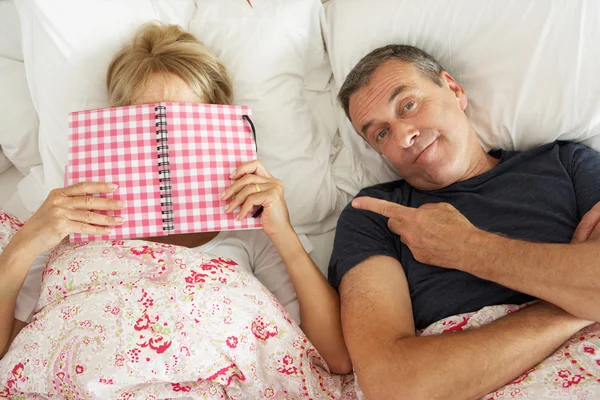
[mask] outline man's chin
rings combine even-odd
[[[425,176],[419,177],[414,179],[412,178],[406,178],[406,181],[412,186],[417,189],[426,191],[439,190],[451,185],[457,181],[450,176],[440,171],[439,173],[430,173]]]

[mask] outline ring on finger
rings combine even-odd
[[[260,188],[259,184],[257,183],[256,182],[255,187],[256,193],[259,193],[261,191]]]

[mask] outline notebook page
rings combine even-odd
[[[154,104],[132,106],[74,112],[69,115],[69,160],[66,183],[71,184],[87,181],[115,182],[119,187],[115,192],[105,196],[127,201],[127,207],[120,211],[112,211],[102,212],[110,215],[122,216],[125,220],[124,224],[116,228],[112,234],[100,236],[72,235],[71,241],[76,242],[83,241],[149,237],[163,235],[157,154],[156,112]]]
[[[226,203],[218,198],[233,181],[228,176],[241,164],[256,159],[255,145],[251,128],[248,122],[243,119],[242,115],[252,116],[249,107],[184,103],[163,103],[166,107],[173,204],[175,233],[205,232],[227,230],[253,229],[262,228],[261,219],[249,217],[241,221],[235,221],[236,213],[225,214],[222,210]]]

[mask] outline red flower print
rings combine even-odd
[[[583,376],[579,375],[575,375],[572,380],[573,385],[574,384],[578,384],[579,383],[583,380],[584,380]]]
[[[68,270],[74,273],[78,271],[80,267],[79,262],[75,261],[74,261],[70,263],[68,267]]]
[[[263,322],[262,317],[258,317],[257,320],[252,323],[251,330],[255,337],[262,340],[266,340],[272,337],[277,336],[279,330],[277,326],[274,326],[272,330],[268,330],[269,324]]]
[[[165,352],[171,345],[172,343],[171,341],[166,339],[163,335],[159,334],[156,334],[155,337],[151,338],[148,343],[149,347],[156,351],[158,353],[156,354],[161,354]]]
[[[150,254],[154,259],[154,251],[147,246],[142,246],[144,247],[132,248],[131,247],[131,252],[136,255],[139,256]]]
[[[80,375],[81,374],[85,371],[84,370],[83,366],[79,365],[77,365],[75,369],[76,374]]]
[[[206,380],[211,381],[216,381],[221,384],[225,386],[229,386],[234,379],[242,381],[246,381],[246,378],[243,372],[237,369],[237,366],[234,364],[230,364],[229,366],[222,368],[212,375],[206,378]],[[227,372],[232,369],[235,371]],[[201,379],[197,380],[200,381]]]
[[[231,348],[236,348],[238,343],[238,341],[237,337],[233,336],[229,337],[228,337],[226,341],[227,346]]]
[[[561,370],[558,372],[558,376],[564,379],[566,379],[570,377],[571,373],[570,371],[566,370]]]
[[[237,266],[238,264],[234,261],[230,259],[226,259],[221,257],[220,258],[214,259],[211,260],[211,262],[219,264],[225,264],[231,266]]]
[[[114,384],[113,380],[112,379],[108,379],[108,380],[103,378],[99,378],[99,383],[106,384]]]
[[[115,357],[115,365],[118,366],[123,366],[125,361],[124,356],[120,354],[117,354]]]
[[[282,362],[283,366],[278,368],[277,369],[278,372],[283,373],[287,375],[294,375],[298,373],[298,371],[296,367],[292,365],[293,363],[293,359],[294,358],[289,355],[287,355],[283,357],[283,359],[279,361]]]
[[[595,349],[591,347],[587,346],[584,347],[584,352],[589,353],[587,354],[595,355]]]
[[[131,362],[137,363],[138,361],[139,363],[139,353],[142,351],[139,349],[136,348],[129,350],[127,353],[130,358]]]
[[[185,277],[185,282],[190,284],[193,283],[203,283],[207,281],[203,278],[205,278],[209,275],[204,274],[196,273],[198,272],[192,270],[190,276]]]
[[[24,365],[23,363],[19,363],[15,365],[12,370],[12,374],[16,377],[20,377],[24,369]]]
[[[182,386],[178,383],[172,383],[172,390],[176,392],[189,392],[191,391],[191,387],[189,386]]]
[[[457,323],[453,321],[448,321],[443,323],[443,325],[447,325],[447,324],[451,325],[450,327],[443,330],[443,333],[459,331],[461,331],[463,327],[467,325],[468,321],[470,320],[470,316],[468,317],[462,317],[463,319],[461,322]]]
[[[523,382],[532,372],[536,370],[536,368],[534,367],[510,383],[513,384],[517,384]]]
[[[137,320],[133,328],[137,331],[141,331],[149,328],[150,324],[150,320],[147,314],[145,314]]]
[[[190,285],[186,285],[184,289],[182,290],[183,294],[192,296],[191,295],[195,294],[194,287],[195,286]]]

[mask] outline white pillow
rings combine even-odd
[[[375,48],[389,44],[407,44],[419,47],[433,55],[464,87],[469,98],[468,113],[485,149],[496,148],[523,150],[559,139],[582,141],[600,151],[600,110],[600,80],[597,75],[600,62],[600,29],[600,2],[593,0],[556,1],[540,0],[501,2],[490,0],[454,0],[451,7],[446,7],[438,0],[345,0],[329,1],[327,9],[328,33],[326,40],[338,91],[349,71],[362,57]],[[345,149],[334,165],[341,187],[349,190],[392,179],[397,176],[362,140],[353,130],[343,112],[338,108],[338,120]]]
[[[182,25],[185,29],[195,10],[194,0],[133,0],[116,2],[111,0],[80,1],[74,0],[15,0],[22,27],[22,39],[26,73],[32,99],[39,116],[39,150],[43,164],[33,168],[18,187],[21,202],[29,212],[34,212],[41,204],[50,190],[63,185],[63,173],[67,160],[67,117],[69,111],[108,106],[105,84],[106,71],[113,56],[124,43],[130,40],[134,32],[142,23],[157,20]]]
[[[336,191],[328,164],[332,132],[318,131],[304,95],[304,90],[318,91],[326,88],[331,76],[320,29],[320,18],[324,17],[321,3],[317,0],[252,2],[253,8],[244,0],[197,1],[189,0],[168,1],[152,0],[135,0],[124,2],[100,0],[82,2],[77,0],[16,0],[23,27],[23,44],[27,74],[32,94],[40,119],[40,150],[43,161],[43,171],[34,171],[36,180],[42,180],[47,191],[62,184],[64,167],[67,160],[67,115],[69,111],[107,106],[105,75],[109,62],[122,44],[130,39],[135,29],[143,22],[157,19],[187,27],[197,6],[196,14],[190,30],[216,52],[228,66],[233,78],[236,101],[252,106],[258,134],[259,155],[274,174],[285,182],[293,223],[304,226],[305,231],[320,229],[319,222],[335,209]],[[39,202],[39,198],[26,204],[29,210]]]
[[[13,0],[4,0],[0,2],[0,57],[11,59],[17,61],[23,61],[22,45],[21,40],[21,30],[18,15]]]
[[[21,34],[18,16],[14,3],[10,0],[0,2],[0,113],[2,120],[0,127],[0,145],[6,157],[24,174],[35,165],[41,163],[38,147],[37,137],[38,129],[38,119],[30,96],[25,74],[21,44]]]
[[[333,215],[337,199],[337,193],[331,173],[329,160],[335,128],[317,123],[307,99],[316,92],[327,93],[326,97],[318,96],[315,101],[331,108],[329,89],[331,70],[324,46],[320,24],[325,12],[319,0],[290,1],[286,0],[252,1],[252,7],[243,0],[198,0],[196,17],[190,22],[190,31],[216,53],[225,64],[233,81],[235,102],[251,106],[257,131],[258,156],[272,174],[283,181],[292,222],[300,233],[324,231],[334,226],[333,218],[328,223],[316,224]]]

